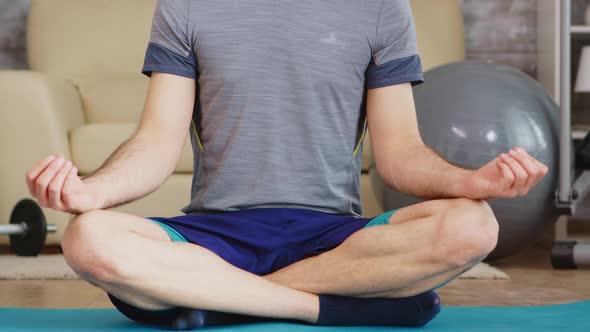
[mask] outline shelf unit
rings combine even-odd
[[[572,44],[590,44],[590,26],[572,24],[571,0],[538,0],[537,23],[538,80],[560,106],[560,147],[569,146],[572,139],[578,139],[584,135],[584,127],[579,124],[572,124],[571,120],[573,79],[576,75],[571,65],[576,63],[578,59],[572,58]],[[578,219],[590,220],[590,208],[588,202],[582,196],[579,203],[574,197],[576,189],[587,192],[590,176],[590,171],[575,180],[571,167],[571,150],[560,148],[560,166],[557,196],[558,205],[567,209]],[[555,227],[555,240],[573,240],[582,243],[588,243],[588,237],[580,234],[568,234],[568,222],[571,218],[567,215],[561,217]]]
[[[559,85],[560,69],[560,55],[559,50],[560,36],[560,30],[559,26],[560,20],[559,14],[560,8],[559,0],[537,0],[538,7],[537,12],[537,59],[538,63],[537,70],[537,79],[545,88],[558,104],[560,100],[560,89]]]
[[[561,4],[560,0],[538,0],[537,21],[537,79],[546,89],[558,104],[561,102],[560,82],[561,69],[560,34],[560,22]],[[588,45],[590,45],[590,26],[576,24],[570,26],[569,32],[570,46],[572,41],[584,41],[588,39]],[[569,54],[569,64],[572,63],[571,54]],[[571,86],[574,82],[569,82]]]
[[[570,29],[571,34],[574,35],[579,35],[588,34],[590,37],[590,26],[584,25],[572,25]]]

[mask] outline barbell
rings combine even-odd
[[[0,235],[10,235],[10,248],[19,256],[37,256],[41,251],[45,244],[47,233],[57,232],[57,225],[47,225],[45,216],[37,203],[30,199],[23,199],[17,203],[12,212],[10,218],[10,224],[0,225]]]

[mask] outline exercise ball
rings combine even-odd
[[[500,225],[498,245],[487,259],[497,259],[511,255],[533,243],[542,230],[557,219],[558,215],[554,202],[557,178],[558,142],[558,107],[537,82],[526,75],[510,67],[487,63],[464,61],[437,67],[425,73],[425,83],[414,88],[417,116],[421,135],[425,143],[451,163],[469,169],[477,169],[513,147],[523,147],[535,158],[548,166],[550,172],[526,196],[504,199],[488,200]],[[372,166],[370,173],[372,184],[383,210],[391,210],[417,203],[423,200],[387,189]]]

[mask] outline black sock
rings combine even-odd
[[[292,322],[294,321],[280,320],[272,318],[253,316],[223,312],[195,309],[186,309],[178,315],[172,324],[172,328],[176,330],[188,330],[205,327],[214,326],[245,324],[249,324],[253,323],[278,321],[285,322]]]
[[[320,295],[320,311],[317,325],[336,326],[395,326],[418,327],[424,326],[440,312],[440,301],[438,296],[435,292],[431,291],[416,296],[404,298],[365,298],[324,295]],[[214,311],[195,309],[184,309],[172,323],[172,328],[176,330],[188,330],[212,326],[244,324],[263,322],[284,322],[295,323],[296,321],[270,318]]]
[[[425,293],[410,297],[404,298],[361,298],[326,295],[320,295],[320,308],[319,317],[317,325],[348,326],[389,326],[420,327],[425,325],[435,317],[440,311],[440,300],[437,294],[433,290]]]
[[[129,304],[108,293],[108,295],[115,307],[124,315],[130,319],[144,324],[170,326],[171,322],[175,320],[177,316],[181,313],[183,309],[179,307],[161,310],[153,310],[143,309]]]

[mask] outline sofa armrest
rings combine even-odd
[[[29,71],[0,71],[0,154],[2,161],[0,167],[0,223],[8,222],[11,210],[18,200],[30,196],[25,181],[25,173],[42,158],[50,154],[61,154],[69,158],[70,154],[68,135],[70,130],[84,123],[84,115],[82,103],[76,87],[63,79],[47,76],[41,73]],[[43,209],[50,223],[58,225],[58,234],[50,235],[48,242],[54,244],[61,235],[70,216],[64,213]],[[0,237],[0,244],[7,242],[6,237]]]

